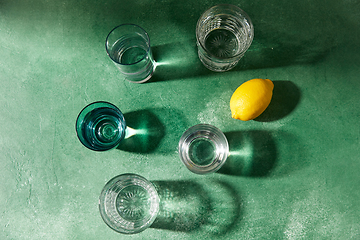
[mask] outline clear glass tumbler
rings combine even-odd
[[[130,234],[138,233],[146,229],[153,223],[157,216],[159,209],[159,197],[155,187],[153,184],[143,177],[135,174],[122,174],[111,179],[104,187],[100,195],[99,202],[99,208],[101,216],[106,224],[111,228],[119,233]]]
[[[253,25],[250,18],[243,10],[236,6],[227,4],[220,4],[212,7],[203,13],[197,22],[196,33],[198,52],[199,57],[204,66],[213,71],[221,72],[229,70],[236,66],[238,62],[243,56],[251,44],[254,36],[254,32]]]
[[[180,139],[178,149],[180,158],[187,168],[191,171],[198,174],[204,174],[214,172],[220,169],[225,162],[227,158],[229,151],[229,147],[228,142],[225,136],[219,129],[214,126],[207,124],[199,124],[194,126],[193,126],[184,132]]]
[[[76,123],[76,129],[77,135],[81,143],[88,148],[95,151],[104,151],[112,149],[119,145],[120,141],[125,137],[126,123],[124,117],[122,113],[116,106],[112,104],[107,102],[99,101],[100,102],[95,102],[88,105],[81,111],[77,118]]]
[[[155,69],[155,64],[150,45],[150,39],[146,31],[137,25],[131,24],[123,24],[114,28],[108,35],[106,39],[106,50],[108,55],[115,64],[126,79],[131,82],[142,83],[150,79]]]

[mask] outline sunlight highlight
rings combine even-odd
[[[229,151],[229,156],[244,157],[249,157],[253,155],[253,148],[251,144],[249,143],[247,144],[243,144],[243,147],[241,149]]]
[[[177,65],[182,61],[178,59],[172,59],[174,60],[169,60],[165,61],[157,62],[154,63],[157,68],[157,66],[170,65]]]
[[[125,139],[126,139],[131,137],[135,135],[142,135],[147,134],[147,130],[145,129],[136,129],[129,127],[126,128]]]

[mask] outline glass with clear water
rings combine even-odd
[[[97,151],[104,151],[109,150],[118,146],[121,141],[125,136],[126,124],[124,117],[122,113],[117,107],[110,103],[106,102],[94,102],[85,107],[80,113],[77,119],[76,124],[76,131],[79,139],[83,145],[92,150]]]
[[[252,43],[254,34],[253,25],[248,15],[241,9],[236,6],[226,4],[222,4],[213,7],[204,12],[197,23],[196,30],[198,53],[200,59],[204,66],[213,71],[221,72],[229,70],[236,66],[238,62],[243,56]]]
[[[101,216],[107,225],[114,230],[121,233],[130,234],[138,233],[145,230],[147,228],[153,223],[157,216],[159,209],[159,197],[155,187],[153,184],[143,177],[135,174],[122,174],[111,179],[104,187],[99,198],[99,208]]]
[[[214,126],[207,124],[199,124],[190,128],[184,132],[180,139],[178,149],[180,158],[187,168],[191,171],[198,174],[204,174],[214,172],[220,169],[225,162],[227,158],[229,150],[228,142],[225,136],[219,129]]]
[[[108,55],[115,64],[126,79],[132,82],[141,83],[150,79],[155,69],[155,63],[152,55],[149,36],[145,30],[138,26],[133,24],[123,24],[114,28],[108,35],[106,39],[106,50]]]

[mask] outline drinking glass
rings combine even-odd
[[[153,223],[157,216],[159,209],[159,197],[155,187],[153,184],[143,177],[135,174],[122,174],[111,179],[104,187],[100,195],[99,202],[99,208],[101,216],[107,225],[114,230],[120,233],[131,234],[138,233],[145,230],[147,228]]]
[[[213,71],[220,72],[227,71],[235,67],[252,43],[254,32],[253,25],[250,18],[243,10],[236,6],[227,4],[220,4],[212,7],[203,13],[197,22],[196,33],[198,52],[199,57],[204,66]]]
[[[207,124],[200,124],[193,126],[184,132],[180,139],[178,149],[180,158],[187,168],[191,171],[198,174],[204,174],[214,172],[220,169],[225,162],[228,155],[229,149],[228,141],[223,133],[219,129],[214,126]]]
[[[95,102],[88,105],[80,112],[76,121],[76,129],[77,135],[81,143],[88,148],[95,151],[104,151],[109,150],[118,146],[121,141],[125,136],[126,124],[124,117],[121,111],[114,105],[110,103],[102,101],[98,101],[100,102]]]
[[[125,78],[131,82],[142,83],[150,79],[155,69],[155,63],[152,54],[149,37],[146,31],[137,25],[131,24],[123,24],[114,28],[108,35],[106,39],[106,50],[108,55],[118,68]]]

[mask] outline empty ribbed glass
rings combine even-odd
[[[101,193],[99,200],[99,207],[101,216],[106,224],[115,231],[126,234],[132,234],[141,232],[150,226],[155,220],[159,210],[159,196],[153,184],[143,177],[135,174],[123,174],[113,178],[106,184]]]
[[[249,16],[241,9],[237,6],[226,4],[222,4],[213,7],[204,12],[197,22],[196,30],[196,34],[198,50],[198,54],[201,61],[207,68],[213,71],[221,72],[229,70],[236,66],[236,65],[250,46],[252,42],[254,34],[253,26]]]

